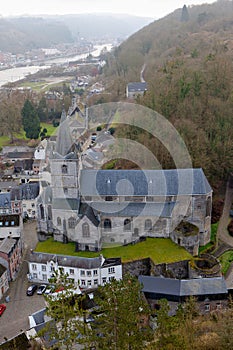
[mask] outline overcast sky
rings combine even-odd
[[[124,13],[141,16],[156,18],[160,18],[175,10],[175,9],[183,7],[184,4],[189,5],[195,5],[205,3],[211,3],[216,2],[213,0],[1,0],[0,15],[4,16],[27,15],[50,14],[68,14],[91,13],[103,12],[114,13]]]

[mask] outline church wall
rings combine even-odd
[[[93,251],[100,250],[101,248],[100,237],[100,233],[98,227],[97,227],[86,217],[85,217],[79,221],[75,228],[74,232],[71,233],[69,237],[71,240],[77,242],[79,245],[79,249],[82,250],[89,250]],[[83,231],[83,225],[87,223],[88,227],[90,236],[88,237],[84,237],[85,233]]]
[[[164,237],[168,238],[170,230],[170,219],[166,218],[150,217],[145,217],[139,216],[135,218],[127,217],[104,217],[104,215],[101,219],[102,226],[101,229],[101,233],[104,242],[110,243],[114,243],[114,242],[123,244],[127,244],[140,238],[140,236],[157,237]],[[111,229],[104,229],[104,219],[111,219]],[[133,220],[131,222],[131,229],[124,229],[124,221],[127,219]],[[145,221],[149,219],[151,220],[152,228],[151,230],[145,230]]]
[[[78,194],[78,161],[74,160],[70,161],[60,160],[51,160],[51,179],[53,194],[53,198],[62,198],[65,196],[72,198],[77,198]]]

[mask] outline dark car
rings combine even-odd
[[[6,305],[2,304],[0,304],[0,317],[2,315],[6,308]]]
[[[35,292],[37,289],[37,285],[33,285],[29,286],[26,293],[28,296],[32,296]]]
[[[38,294],[40,295],[44,293],[46,289],[46,286],[47,285],[43,284],[39,286],[37,290],[37,294]]]

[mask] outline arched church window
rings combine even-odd
[[[211,214],[211,206],[212,208],[211,203],[211,197],[208,197],[206,205],[206,216],[210,216]]]
[[[152,223],[151,219],[146,219],[145,222],[145,231],[151,231],[152,229]]]
[[[83,223],[82,226],[82,233],[83,237],[90,237],[90,228],[88,223]]]
[[[104,230],[106,231],[110,231],[112,227],[111,220],[109,219],[105,219],[104,222]]]
[[[62,167],[62,174],[67,174],[68,173],[68,169],[67,165],[63,164]]]
[[[57,225],[60,226],[61,224],[61,218],[59,217],[57,217]]]
[[[46,219],[45,218],[44,212],[44,208],[42,204],[40,204],[40,215],[42,220]]]
[[[52,210],[51,205],[48,205],[48,220],[52,220]]]
[[[129,219],[125,219],[124,222],[124,231],[131,231],[131,220]]]
[[[74,217],[70,217],[68,220],[68,227],[72,229],[73,228],[75,228],[76,224],[76,219]]]

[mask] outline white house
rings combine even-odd
[[[111,281],[113,278],[119,281],[122,277],[122,266],[120,258],[110,258],[106,259],[101,255],[95,258],[86,258],[74,256],[70,256],[51,254],[36,252],[32,252],[29,257],[28,262],[29,271],[28,276],[29,281],[37,283],[49,283],[49,281],[54,275],[55,271],[62,271],[63,273],[68,275],[68,278],[73,280],[75,284],[80,286],[81,289],[97,287]]]

